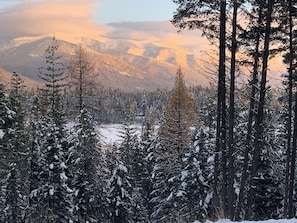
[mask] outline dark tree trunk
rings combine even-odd
[[[267,7],[266,22],[264,38],[264,47],[262,59],[262,69],[261,74],[260,91],[259,100],[255,125],[254,146],[253,156],[253,160],[251,172],[251,176],[250,191],[248,201],[248,206],[249,210],[247,215],[249,219],[251,215],[251,210],[253,206],[253,203],[255,195],[255,189],[253,183],[254,178],[257,176],[258,171],[258,167],[260,159],[261,151],[263,147],[263,135],[264,113],[265,100],[266,94],[267,70],[268,66],[269,48],[270,39],[271,25],[274,0],[267,0]]]
[[[229,95],[230,99],[229,112],[229,133],[228,150],[228,154],[229,162],[228,169],[229,173],[228,178],[228,191],[229,205],[228,210],[229,208],[229,218],[233,220],[234,214],[234,187],[233,189],[234,181],[234,134],[235,102],[235,81],[236,63],[237,41],[237,18],[238,2],[237,0],[233,0],[233,9],[232,32],[232,36],[231,57],[231,61],[230,84],[230,90]]]
[[[295,172],[296,153],[297,141],[297,98],[297,94],[295,94],[295,101],[294,116],[294,120],[293,139],[293,144],[291,150],[291,156],[289,180],[288,200],[288,218],[292,218],[295,217],[294,204],[294,198]]]
[[[258,76],[259,59],[260,55],[259,51],[260,39],[260,31],[258,30],[256,34],[255,44],[253,68],[252,76],[252,80],[250,82],[251,90],[249,108],[248,118],[247,131],[247,135],[245,145],[244,157],[242,174],[240,184],[237,207],[236,209],[235,218],[236,220],[240,220],[242,216],[240,216],[243,205],[245,194],[244,194],[247,181],[248,177],[249,157],[250,152],[251,154],[252,148],[252,140],[253,128],[253,124],[255,117],[255,109],[257,105],[256,94],[257,94]],[[262,9],[260,8],[259,12],[258,21],[257,23],[260,24],[262,23]]]
[[[288,114],[286,126],[287,130],[287,149],[286,164],[285,183],[285,187],[284,210],[284,217],[291,218],[293,213],[293,200],[292,195],[293,197],[294,176],[291,171],[295,168],[295,156],[294,158],[294,162],[293,164],[292,137],[292,107],[293,101],[293,58],[294,54],[293,47],[293,37],[292,6],[292,2],[293,1],[289,0],[289,55],[289,65],[288,74],[289,72],[288,81]],[[295,116],[294,123],[294,132],[295,130],[295,126],[296,118]],[[296,157],[296,153],[294,150],[295,155]],[[296,142],[295,147],[296,149]],[[295,131],[294,134],[295,136]]]
[[[226,0],[220,0],[220,23],[219,56],[219,67],[218,90],[217,115],[216,138],[215,164],[214,176],[213,193],[214,193],[213,198],[214,217],[224,217],[219,215],[222,210],[224,215],[226,215],[227,206],[227,202],[226,198],[227,194],[227,177],[226,168],[227,168],[226,155],[226,94],[225,83],[226,79],[225,75],[226,43]],[[223,180],[222,185],[222,190],[220,194],[220,188],[218,188],[219,182],[220,168],[222,171]],[[220,154],[222,154],[222,158],[220,163]],[[221,163],[221,168],[219,167]]]

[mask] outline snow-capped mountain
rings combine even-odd
[[[67,66],[70,56],[74,54],[79,43],[83,45],[89,53],[95,65],[97,76],[97,80],[104,86],[129,90],[153,90],[157,88],[170,88],[173,86],[177,69],[181,66],[187,84],[192,86],[197,85],[207,85],[209,81],[201,68],[201,57],[190,50],[184,49],[172,43],[158,42],[154,42],[147,40],[138,41],[123,39],[115,39],[82,35],[70,35],[62,33],[56,33],[54,37],[58,40],[59,48],[59,53],[62,54]],[[0,67],[10,72],[14,71],[27,77],[35,81],[40,81],[38,74],[38,68],[45,65],[45,49],[50,45],[54,34],[41,36],[17,38],[0,45]]]

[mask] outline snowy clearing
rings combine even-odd
[[[122,126],[121,124],[110,124],[106,125],[102,125],[98,127],[98,130],[100,134],[101,138],[102,141],[104,145],[113,145],[114,143],[118,143],[120,140],[119,131],[121,130]]]
[[[107,124],[105,125],[101,125],[97,128],[100,134],[103,145],[108,145],[119,144],[121,141],[121,137],[120,137],[123,126],[122,124]],[[134,132],[138,135],[142,134],[141,133],[141,125],[130,125],[130,127],[135,128],[136,132]]]
[[[115,144],[119,144],[121,141],[121,132],[123,129],[124,124],[103,124],[97,126],[96,129],[98,131],[100,138],[101,141],[103,145],[110,146]],[[140,135],[142,126],[139,124],[134,124],[132,125],[129,126],[133,128],[137,131],[135,133],[138,135]],[[65,126],[69,129],[74,128],[72,127],[76,124],[74,122],[70,122]],[[0,133],[0,138],[1,136],[1,131]]]
[[[238,223],[297,223],[297,219],[295,218],[293,219],[289,219],[273,220],[274,219],[263,221],[246,221],[236,222]],[[224,219],[222,219],[215,222],[211,221],[209,221],[208,220],[204,223],[237,223],[235,222],[230,220]],[[195,221],[194,223],[200,223],[199,221]]]

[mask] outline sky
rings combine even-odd
[[[95,16],[95,20],[101,23],[121,22],[126,21],[156,21],[171,20],[172,15],[176,8],[176,5],[170,0],[109,0],[100,0],[99,3],[99,8],[98,12]]]
[[[52,0],[48,1],[36,0],[0,0],[0,10],[4,11],[11,7],[23,4],[37,3],[41,3],[50,2],[56,5],[58,5],[63,2],[67,2],[71,5],[82,3],[82,5],[93,5],[94,21],[103,24],[107,24],[112,22],[135,21],[159,21],[171,19],[172,14],[176,7],[172,0],[149,0],[151,1],[143,0],[100,0],[94,1],[82,0],[78,1],[72,0],[65,1],[61,0]]]
[[[186,48],[199,49],[206,44],[206,41],[200,39],[200,35],[198,31],[185,31],[178,33],[178,29],[173,26],[170,21],[177,6],[170,0],[72,0],[0,0],[0,39],[11,39],[16,37],[52,34],[59,32],[95,35],[112,38],[125,38],[135,40],[142,40],[147,39],[155,41],[171,42]]]
[[[89,35],[113,39],[125,39],[139,41],[148,40],[150,41],[164,43],[188,49],[197,54],[205,55],[205,52],[211,52],[213,48],[206,39],[201,37],[201,31],[195,30],[178,32],[178,29],[173,26],[170,21],[177,7],[172,0],[0,0],[0,42],[12,39],[17,37],[55,34],[59,32],[70,34]],[[277,76],[280,70],[276,70]],[[276,63],[278,68],[279,63]]]

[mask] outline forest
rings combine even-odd
[[[77,46],[77,51],[66,66],[59,54],[59,43],[54,37],[47,49],[43,67],[37,68],[45,87],[31,91],[26,90],[20,75],[14,72],[9,85],[0,84],[0,214],[0,222],[54,223],[59,222],[104,222],[109,223],[142,222],[187,223],[225,218],[238,221],[247,220],[285,219],[296,217],[296,150],[297,144],[296,43],[294,26],[297,14],[296,2],[291,0],[256,0],[250,1],[232,0],[228,1],[172,0],[178,5],[171,22],[179,29],[199,29],[213,44],[218,46],[218,55],[214,73],[214,81],[210,87],[186,86],[182,67],[177,67],[174,89],[163,89],[153,92],[124,92],[118,89],[106,88],[93,81],[94,73],[92,61],[81,45]],[[268,81],[269,59],[281,54],[288,71],[282,75],[282,88],[277,89],[271,88]],[[100,124],[121,123],[120,143],[103,146],[97,128]],[[247,83],[237,84],[236,79],[243,68],[250,71]],[[139,135],[131,124],[142,125],[142,130]]]

